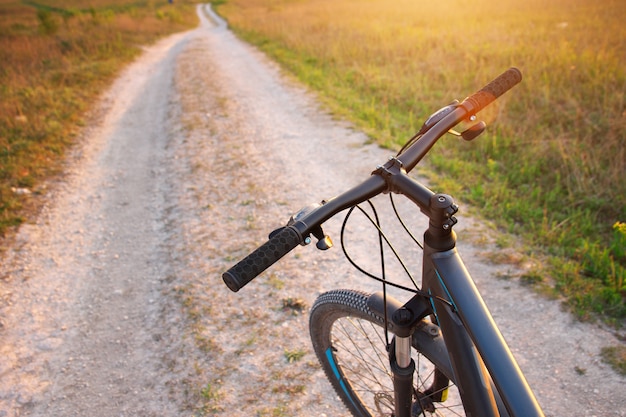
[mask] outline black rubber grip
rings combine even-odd
[[[273,236],[269,240],[231,268],[222,275],[224,281],[228,288],[234,292],[238,291],[277,261],[300,244],[300,238],[298,232],[294,229],[290,227],[285,227]]]
[[[522,81],[522,75],[519,69],[513,67],[503,73],[480,90],[464,100],[462,104],[468,111],[471,115],[477,113],[492,102],[517,84]]]

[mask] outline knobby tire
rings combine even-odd
[[[394,391],[384,331],[384,318],[369,309],[367,304],[368,294],[351,290],[335,290],[323,294],[318,298],[312,308],[310,318],[310,331],[314,349],[327,377],[343,402],[353,415],[359,417],[388,417],[393,415]],[[416,365],[416,371],[414,377],[415,401],[413,408],[413,416],[465,416],[463,406],[455,386],[450,382],[446,401],[437,401],[441,390],[434,387],[435,367],[430,359],[413,343],[412,357]]]

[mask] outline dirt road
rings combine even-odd
[[[117,81],[103,99],[102,107],[68,164],[68,174],[61,183],[50,184],[46,207],[36,222],[22,226],[15,247],[3,257],[0,272],[0,416],[172,416],[183,415],[334,416],[346,415],[322,376],[308,341],[307,309],[320,292],[337,287],[377,288],[352,272],[337,248],[325,253],[303,247],[238,294],[231,294],[221,283],[220,272],[264,240],[268,231],[281,225],[297,208],[331,197],[364,179],[389,153],[366,144],[367,137],[320,111],[312,95],[288,78],[258,52],[237,40],[222,22],[201,5],[201,27],[169,38],[150,48]],[[517,283],[513,266],[486,263],[484,254],[494,250],[488,229],[461,215],[460,250],[548,416],[626,416],[625,380],[599,361],[599,348],[614,342],[613,335],[595,326],[577,323],[554,302],[541,299]],[[369,268],[368,247],[364,225],[354,223],[349,239],[352,254]],[[328,222],[326,232],[339,242],[340,219]]]

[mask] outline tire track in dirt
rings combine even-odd
[[[161,294],[167,283],[169,265],[163,221],[168,184],[165,166],[169,101],[172,85],[175,57],[185,45],[186,34],[171,37],[148,49],[142,58],[123,74],[104,98],[102,112],[94,117],[95,125],[86,130],[83,142],[68,162],[68,173],[62,182],[53,186],[48,203],[36,223],[23,225],[17,238],[17,249],[7,254],[2,266],[3,290],[0,402],[0,415],[14,416],[21,415],[69,416],[74,415],[177,415],[181,401],[171,395],[168,386],[177,382],[178,351],[181,345],[181,318],[173,301]]]

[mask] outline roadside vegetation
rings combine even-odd
[[[462,99],[511,66],[518,66],[524,75],[523,83],[481,114],[489,126],[487,132],[471,144],[448,139],[428,159],[434,186],[468,203],[503,230],[523,237],[527,257],[543,260],[523,278],[565,298],[572,310],[583,319],[600,316],[619,328],[626,318],[626,106],[626,28],[622,21],[626,11],[626,3],[619,1],[590,2],[585,0],[526,1],[500,0],[417,2],[413,0],[272,0],[222,0],[213,2],[239,36],[255,44],[316,91],[337,116],[348,118],[382,144],[395,149],[415,132],[428,115],[452,99]]]
[[[35,0],[0,0],[0,237],[7,236],[20,224],[30,217],[37,208],[36,194],[46,192],[41,188],[42,180],[60,172],[64,154],[74,141],[90,107],[124,65],[129,62],[141,52],[141,48],[168,34],[193,27],[198,24],[192,0],[177,0],[170,5],[167,0]]]

